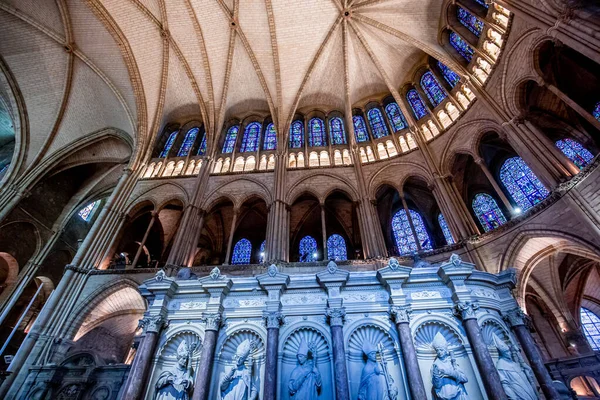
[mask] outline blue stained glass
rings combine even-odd
[[[385,108],[386,113],[391,124],[395,131],[397,132],[403,129],[407,128],[407,124],[403,115],[397,103],[393,102],[388,104]]]
[[[239,131],[239,126],[235,125],[231,127],[230,127],[226,135],[225,141],[223,146],[222,153],[232,153],[234,149],[237,138],[237,135]]]
[[[392,218],[392,229],[398,251],[400,255],[409,254],[418,251],[417,243],[409,222],[408,217],[404,209],[400,209]],[[409,210],[411,219],[418,239],[422,249],[427,250],[432,248],[431,241],[425,227],[422,219],[419,213],[413,210]]]
[[[582,307],[580,310],[580,319],[584,334],[589,344],[593,351],[600,351],[600,318],[594,313],[590,310],[586,308]]]
[[[469,12],[463,8],[459,6],[457,9],[457,16],[460,23],[466,27],[473,33],[478,37],[480,36],[483,30],[484,26],[483,22]]]
[[[301,148],[304,144],[304,126],[302,121],[297,120],[293,122],[290,128],[289,148]]]
[[[177,155],[179,157],[186,157],[189,153],[195,141],[197,135],[200,129],[196,127],[189,130],[188,131]]]
[[[450,43],[456,50],[465,60],[469,62],[472,60],[474,52],[472,48],[457,34],[455,32],[451,32],[449,39]]]
[[[362,116],[361,116],[355,115],[357,116],[353,116],[353,123],[355,132],[355,136],[358,143],[368,141],[369,139],[367,131],[365,122]]]
[[[485,0],[475,0],[476,2],[480,4],[486,8],[489,8],[489,6],[490,5],[486,4]]]
[[[483,228],[486,232],[494,229],[507,222],[505,217],[499,208],[494,198],[486,193],[480,193],[474,196],[472,204],[472,208]]]
[[[251,242],[247,239],[243,238],[236,243],[234,247],[233,252],[231,263],[234,264],[248,264],[250,263],[252,248]]]
[[[162,158],[166,157],[168,155],[169,151],[173,145],[174,142],[176,138],[178,131],[175,131],[170,134],[164,147],[159,157]]]
[[[79,217],[83,220],[87,222],[91,220],[93,213],[100,203],[100,199],[96,201],[91,203],[86,206],[80,210],[78,212]]]
[[[206,146],[207,144],[206,133],[203,137],[198,150],[197,155],[201,156],[206,154]]]
[[[327,251],[329,260],[339,261],[343,261],[347,260],[347,252],[346,243],[344,239],[341,235],[337,234],[333,234],[328,238],[327,243]]]
[[[346,144],[346,136],[342,119],[339,117],[335,117],[329,120],[329,124],[330,128],[331,144],[334,145],[342,145]]]
[[[513,199],[524,211],[527,210],[547,197],[549,192],[520,157],[514,157],[506,160],[500,170],[500,179],[510,194]]]
[[[455,243],[453,237],[446,221],[443,215],[440,213],[438,216],[438,222],[441,228],[447,244],[450,245]]]
[[[367,116],[371,127],[372,132],[375,138],[381,138],[387,136],[389,133],[382,115],[381,111],[377,108],[372,108],[367,112]]]
[[[598,102],[595,106],[593,113],[593,115],[596,119],[600,121],[600,102]]]
[[[571,139],[566,138],[568,139],[558,140],[555,144],[575,165],[581,169],[588,165],[594,157],[588,150],[579,143]]]
[[[407,92],[406,97],[412,109],[416,119],[419,120],[427,115],[427,110],[421,98],[416,89],[412,89]]]
[[[440,85],[438,81],[431,71],[429,71],[422,75],[421,82],[421,86],[423,90],[431,102],[434,107],[440,104],[447,96],[445,92]]]
[[[306,236],[300,240],[299,247],[299,262],[311,262],[316,260],[317,252],[317,242],[312,236]]]
[[[263,145],[263,150],[275,150],[277,145],[277,134],[273,123],[269,123],[266,128],[264,140]]]
[[[261,263],[265,262],[265,252],[266,240],[262,242],[259,249],[259,262]]]
[[[243,138],[242,139],[241,152],[254,152],[258,150],[258,146],[260,141],[261,124],[257,122],[252,122],[246,126]]]
[[[326,140],[326,136],[325,127],[323,120],[319,118],[312,118],[309,122],[309,146],[314,147],[327,146]]]
[[[460,76],[440,61],[437,61],[437,64],[445,79],[453,89],[460,80]]]

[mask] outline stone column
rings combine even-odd
[[[478,307],[477,303],[463,302],[457,302],[455,306],[455,312],[462,320],[463,327],[464,327],[478,367],[479,372],[489,399],[496,400],[508,400],[508,399],[501,383],[500,377],[489,352],[487,345],[483,339],[476,315],[476,311]]]
[[[226,265],[230,264],[230,260],[232,247],[233,238],[235,231],[236,224],[239,211],[238,209],[234,208],[232,221],[229,234],[227,249],[225,258],[224,263]]]
[[[126,269],[133,269],[136,265],[141,255],[144,246],[150,233],[155,221],[158,216],[158,212],[152,212],[151,219],[146,230],[144,235],[141,241],[138,249],[131,265],[126,267]]]
[[[477,157],[474,161],[478,165],[485,175],[499,197],[510,213],[514,212],[514,208],[498,184],[489,170],[485,162],[481,157]]]
[[[200,356],[200,360],[198,368],[196,372],[196,378],[192,400],[207,400],[208,398],[213,369],[214,367],[213,363],[219,329],[221,325],[222,317],[220,313],[216,313],[206,315],[202,318],[205,323],[205,333]]]
[[[395,321],[398,332],[399,339],[403,357],[404,365],[406,370],[410,392],[413,400],[427,400],[427,395],[421,374],[409,324],[411,309],[409,306],[391,306],[389,311],[391,316]]]
[[[560,395],[552,384],[552,379],[544,363],[538,348],[525,324],[526,317],[521,309],[517,308],[505,313],[504,318],[513,329],[522,348],[530,364],[545,397],[549,400],[557,400],[561,399]]]
[[[330,308],[327,309],[327,318],[328,316],[331,331],[333,352],[334,375],[336,392],[336,400],[350,400],[345,350],[343,332],[343,323],[345,315],[345,307],[335,308]]]
[[[326,221],[325,218],[325,206],[324,204],[320,204],[321,214],[321,225],[322,231],[323,251],[323,255],[322,259],[324,260],[328,260],[327,245]]]
[[[277,396],[277,370],[278,358],[279,332],[280,326],[283,321],[283,317],[281,313],[277,311],[273,311],[271,312],[264,312],[264,317],[267,328],[267,337],[266,360],[264,382],[264,387],[263,400],[275,400]]]
[[[165,322],[163,317],[159,315],[147,317],[140,320],[140,325],[144,327],[145,335],[139,347],[129,374],[124,393],[124,398],[130,400],[135,400],[142,399],[147,386],[146,382],[150,370],[151,360],[154,354],[160,331]]]
[[[417,249],[417,251],[421,251],[422,250],[420,240],[418,236],[408,207],[405,198],[403,194],[400,194],[400,198],[402,202],[403,208],[404,209],[415,241]]]

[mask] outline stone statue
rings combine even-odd
[[[438,331],[433,340],[432,345],[436,352],[437,356],[431,368],[432,384],[432,395],[434,400],[468,400],[467,392],[463,384],[469,381],[464,373],[457,364],[455,359],[453,358],[452,353],[448,351],[448,345],[446,340],[442,334]]]
[[[307,344],[303,337],[297,352],[297,357],[299,365],[292,371],[288,385],[290,397],[295,400],[317,400],[322,384],[321,374],[316,367],[317,357],[316,347],[314,343]],[[310,352],[311,358],[307,358]]]
[[[187,342],[183,340],[178,347],[177,352],[177,365],[170,370],[163,372],[159,377],[155,386],[155,400],[189,400],[193,384],[193,371],[191,365],[191,355],[196,345],[188,346]]]
[[[492,333],[494,344],[498,348],[499,358],[496,365],[501,381],[503,387],[509,400],[536,400],[538,397],[521,367],[521,366],[512,359],[510,348],[503,340],[499,338],[496,334]]]
[[[363,353],[367,356],[367,360],[362,372],[361,377],[358,394],[358,400],[389,400],[387,383],[386,378],[386,374],[384,370],[377,360],[377,348],[372,343],[365,341],[362,349]]]
[[[235,364],[227,374],[220,380],[220,387],[222,400],[254,400],[258,399],[258,381],[253,378],[253,366],[254,362],[250,354],[255,347],[255,342],[246,338],[238,347],[234,359]],[[249,367],[245,366],[248,359]]]

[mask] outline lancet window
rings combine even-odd
[[[326,137],[325,126],[322,119],[318,118],[312,118],[309,122],[309,146],[314,147],[326,146],[327,145],[326,141]]]
[[[358,143],[367,141],[369,140],[368,133],[367,131],[365,122],[363,117],[358,115],[354,115],[356,116],[353,116],[353,122],[355,133],[356,139]]]
[[[289,145],[290,148],[301,148],[304,143],[304,126],[301,120],[297,120],[292,123],[290,128],[290,132]]]
[[[474,51],[459,35],[454,32],[450,32],[449,39],[450,43],[456,50],[467,62],[471,61],[473,57]]]
[[[232,153],[234,149],[237,138],[237,135],[239,131],[239,126],[235,125],[229,128],[226,135],[224,144],[223,145],[222,153]]]
[[[580,310],[580,315],[581,325],[585,336],[592,350],[596,351],[600,351],[600,317],[588,309],[583,307]]]
[[[199,129],[198,127],[194,127],[189,130],[188,131],[181,146],[177,155],[179,157],[186,157],[189,153],[194,143],[198,133],[199,133]]]
[[[463,8],[459,6],[457,9],[457,17],[460,23],[466,27],[474,34],[478,37],[480,36],[483,30],[484,26],[483,22],[476,17],[472,14]]]
[[[265,135],[263,145],[263,149],[266,150],[275,150],[277,146],[277,135],[274,124],[273,123],[269,123],[265,131]]]
[[[453,237],[446,221],[442,213],[438,214],[438,222],[440,226],[447,244],[450,245],[455,243]]]
[[[265,262],[265,252],[266,240],[264,240],[261,244],[259,248],[259,262],[261,263]]]
[[[403,115],[397,103],[393,102],[386,105],[385,110],[389,120],[396,133],[397,132],[406,128],[407,124]]]
[[[341,235],[337,234],[333,234],[328,238],[327,243],[327,251],[329,260],[339,261],[343,261],[347,260],[347,252],[346,243],[344,239]]]
[[[170,134],[160,155],[161,158],[167,157],[168,154],[171,148],[172,147],[177,136],[178,131],[175,131]]]
[[[317,243],[315,239],[311,236],[305,236],[300,240],[299,247],[299,262],[311,262],[316,260],[317,254]]]
[[[596,104],[593,113],[593,115],[596,119],[600,121],[600,102],[599,102],[597,103]]]
[[[407,93],[406,97],[412,109],[416,119],[419,120],[428,114],[425,106],[419,94],[415,89],[410,89]]]
[[[453,89],[460,80],[460,76],[457,74],[451,69],[441,62],[437,60],[437,65],[445,79]]]
[[[512,157],[505,161],[500,170],[500,180],[508,191],[513,199],[523,210],[527,210],[547,197],[549,192],[520,157]]]
[[[329,124],[330,128],[331,144],[334,145],[342,145],[346,144],[346,136],[342,119],[339,117],[335,117],[329,120]]]
[[[422,219],[419,213],[413,210],[409,210],[417,238],[416,239],[413,233],[405,210],[401,209],[392,217],[392,229],[397,248],[400,255],[403,255],[418,251],[417,242],[418,239],[422,249],[432,249],[431,241],[425,227]]]
[[[431,71],[427,71],[429,72],[424,73],[421,79],[420,83],[423,90],[427,96],[434,107],[438,105],[443,102],[447,95],[440,85],[438,81]]]
[[[494,198],[486,193],[479,193],[473,198],[472,207],[474,212],[483,228],[486,232],[494,229],[507,222],[505,216],[499,208]]]
[[[555,144],[557,147],[563,153],[578,167],[581,169],[588,165],[594,157],[591,152],[584,147],[578,142],[572,139],[566,138],[567,139],[558,140]]]
[[[480,4],[486,8],[489,8],[489,6],[486,2],[486,0],[475,0],[476,2]]]
[[[261,124],[257,122],[252,122],[246,126],[242,140],[241,152],[257,152],[260,140]]]
[[[89,222],[90,221],[92,217],[94,212],[100,203],[100,201],[98,200],[91,203],[90,203],[80,210],[78,212],[79,217],[83,220],[87,222]]]
[[[206,151],[206,147],[207,143],[206,133],[205,133],[202,139],[199,147],[197,153],[199,156],[205,155]]]
[[[380,110],[377,108],[371,108],[367,113],[367,115],[372,132],[375,138],[379,138],[387,136],[389,134],[382,115]]]
[[[252,247],[251,243],[248,239],[242,238],[235,245],[233,251],[231,263],[234,264],[249,264],[251,256],[252,251]]]

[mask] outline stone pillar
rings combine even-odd
[[[494,189],[496,193],[500,198],[503,203],[510,213],[514,212],[514,209],[508,198],[506,196],[489,170],[485,162],[481,157],[477,157],[474,161],[481,169]]]
[[[264,387],[263,400],[275,400],[277,396],[277,371],[278,357],[279,335],[279,330],[280,326],[283,321],[283,317],[281,313],[277,311],[273,311],[264,313],[265,322],[267,327],[267,337],[266,360],[264,382]]]
[[[140,320],[140,325],[144,327],[145,335],[138,349],[132,366],[129,375],[124,392],[124,398],[130,400],[135,400],[142,399],[147,386],[146,382],[150,370],[151,360],[153,357],[160,332],[165,321],[161,315],[146,317]]]
[[[237,221],[237,218],[239,211],[238,209],[234,208],[232,221],[229,234],[227,249],[225,258],[224,263],[226,265],[230,264],[230,260],[232,247],[233,238]]]
[[[415,400],[427,400],[427,395],[419,366],[415,348],[412,337],[409,324],[411,309],[409,306],[390,306],[390,315],[395,321],[398,332],[399,339],[402,352],[405,369],[407,373],[408,383],[412,398]]]
[[[525,324],[525,319],[527,318],[521,309],[517,308],[505,313],[504,318],[513,329],[522,348],[528,360],[545,397],[549,400],[557,400],[562,399],[556,389],[552,384],[552,379],[544,363],[541,355],[537,346]]]
[[[489,399],[494,400],[508,400],[508,399],[501,383],[500,377],[489,352],[487,345],[483,339],[476,315],[476,311],[478,307],[477,303],[463,302],[457,302],[455,306],[455,312],[461,319],[464,327],[478,367],[479,372]]]
[[[422,250],[420,240],[418,236],[408,207],[405,198],[403,194],[400,194],[400,198],[408,220],[412,233],[416,243],[417,251],[421,251]]]
[[[143,237],[141,241],[138,249],[131,265],[126,267],[126,269],[133,269],[136,265],[138,261],[143,250],[143,248],[153,226],[155,221],[158,216],[158,212],[152,212],[151,220],[150,221]]]
[[[219,329],[220,329],[222,318],[220,313],[204,315],[203,320],[205,323],[205,334],[200,356],[200,360],[198,368],[196,372],[196,378],[192,400],[207,400],[209,395],[210,384],[214,367],[213,363]]]
[[[333,352],[334,375],[336,392],[336,400],[350,400],[345,350],[343,332],[343,323],[345,315],[345,308],[330,308],[327,309],[327,318],[328,316],[331,331]]]
[[[325,206],[324,204],[320,204],[321,214],[321,225],[322,231],[323,251],[323,255],[322,259],[324,260],[328,260],[327,243],[326,221],[325,218]]]

